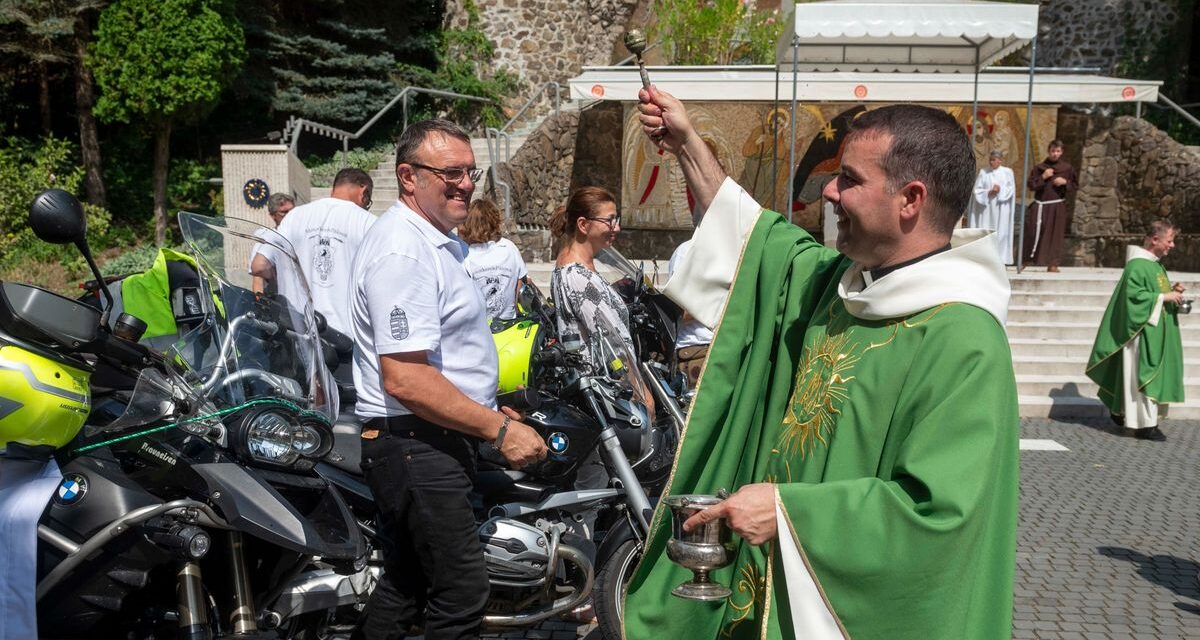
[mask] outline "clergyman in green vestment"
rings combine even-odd
[[[642,560],[627,586],[622,634],[630,640],[749,638],[968,640],[1010,638],[1018,491],[1018,418],[1015,382],[1005,328],[1009,282],[987,230],[954,230],[971,197],[975,164],[967,135],[946,112],[916,105],[896,105],[866,112],[854,121],[844,149],[840,175],[823,191],[838,213],[837,251],[826,248],[776,213],[765,210],[723,172],[693,129],[680,101],[657,89],[640,92],[642,129],[664,150],[677,156],[689,187],[705,212],[688,256],[665,288],[669,295],[716,332],[665,495],[735,491],[727,500],[692,517],[685,528],[720,516],[734,533],[735,561],[712,576],[732,590],[732,597],[714,602],[683,600],[670,593],[692,573],[670,562],[663,551],[670,532],[670,514],[656,510]]]
[[[1109,303],[1096,337],[1085,373],[1099,386],[1099,397],[1129,435],[1146,438],[1158,436],[1158,404],[1184,401],[1182,342],[1177,316],[1184,289],[1180,283],[1172,285],[1160,261],[1174,247],[1175,227],[1168,221],[1156,220],[1151,225],[1141,247],[1134,245],[1127,247],[1126,266]]]

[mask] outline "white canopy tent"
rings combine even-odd
[[[1027,45],[1037,35],[1038,5],[975,1],[925,0],[917,2],[898,0],[831,0],[796,5],[791,29],[783,34],[777,50],[779,65],[806,71],[879,71],[972,73]]]
[[[925,74],[972,74],[973,80],[971,127],[978,126],[979,74],[983,68],[1030,44],[1035,47],[1029,70],[1027,103],[1031,111],[1038,16],[1038,5],[964,0],[830,0],[793,5],[793,21],[782,37],[777,48],[777,70],[788,70],[792,76],[791,122],[795,124],[795,111],[799,96],[799,72],[823,71],[846,72],[879,71]],[[1028,163],[1031,118],[1026,118],[1025,167]],[[795,167],[795,126],[791,130],[790,165]],[[788,188],[788,209],[790,214],[794,185],[792,180]],[[1025,204],[1025,195],[1022,189],[1022,210]]]

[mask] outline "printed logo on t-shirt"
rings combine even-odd
[[[334,264],[332,247],[329,238],[318,238],[314,259],[314,266],[319,278],[322,282],[327,281],[333,269]]]
[[[390,333],[393,338],[399,340],[405,340],[409,335],[409,325],[404,311],[395,305],[390,315]]]
[[[500,277],[483,276],[482,286],[488,315],[491,317],[498,317],[503,310],[504,304],[504,294],[502,280]]]

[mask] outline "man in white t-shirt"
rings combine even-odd
[[[400,200],[377,220],[360,247],[353,269],[352,317],[354,345],[354,379],[358,392],[356,413],[363,422],[361,465],[378,507],[385,570],[360,618],[354,638],[397,638],[425,613],[425,638],[478,638],[488,594],[488,578],[469,496],[475,469],[476,443],[481,439],[496,449],[516,468],[544,458],[548,449],[539,434],[509,409],[497,412],[498,362],[482,296],[463,266],[466,247],[451,230],[465,221],[475,181],[480,177],[466,132],[446,120],[429,120],[413,124],[401,135],[396,153]]]
[[[707,357],[709,346],[713,338],[713,331],[685,311],[680,319],[676,342],[676,353],[680,369],[688,378],[691,388],[695,388]],[[677,247],[670,259],[668,267],[669,276],[673,276],[677,267],[688,253],[692,244],[692,239],[688,239]]]
[[[252,276],[252,288],[255,293],[260,293],[266,290],[267,284],[266,280],[259,274],[268,274],[276,259],[271,255],[275,249],[270,243],[270,231],[266,229],[261,229],[254,233],[259,240],[252,249],[249,269]],[[267,212],[272,221],[276,229],[289,212],[296,207],[294,199],[291,195],[282,192],[272,194],[267,201]]]
[[[371,204],[373,181],[365,171],[357,168],[346,168],[337,173],[330,196],[295,208],[281,222],[277,230],[291,245],[295,252],[316,311],[322,314],[330,327],[348,336],[352,329],[350,309],[352,264],[358,248],[376,218],[366,210]],[[286,298],[290,292],[280,291]]]

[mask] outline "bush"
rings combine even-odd
[[[338,171],[344,168],[354,167],[369,172],[375,169],[384,158],[394,150],[390,145],[384,144],[368,149],[353,149],[347,152],[337,152],[331,160],[324,160],[315,156],[311,156],[305,160],[305,165],[311,170],[311,186],[316,187],[332,187],[333,181]]]
[[[177,211],[186,211],[208,215],[219,215],[224,211],[222,188],[209,182],[210,178],[221,176],[220,166],[215,162],[206,162],[189,159],[171,159],[168,183],[168,216],[172,218]]]
[[[79,195],[85,171],[77,162],[75,147],[68,141],[52,137],[36,140],[12,137],[0,140],[0,254],[4,255],[4,263],[10,263],[21,258],[22,251],[44,255],[61,255],[33,236],[27,221],[29,206],[39,192],[48,188],[58,188]],[[108,234],[111,217],[107,210],[85,203],[89,241],[94,242]]]

